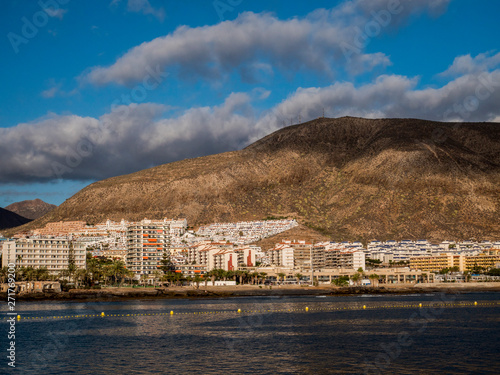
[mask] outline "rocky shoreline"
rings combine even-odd
[[[333,287],[329,286],[311,287],[286,286],[280,287],[236,286],[205,287],[201,284],[199,289],[191,287],[157,288],[117,288],[95,289],[74,289],[66,292],[52,293],[20,293],[15,298],[20,301],[75,301],[90,300],[94,301],[131,299],[182,298],[196,299],[201,298],[221,298],[255,296],[338,296],[368,294],[386,294],[390,295],[413,294],[445,292],[454,293],[461,293],[491,291],[500,292],[500,283],[470,283],[456,284],[447,283],[439,284],[392,285],[377,287]]]

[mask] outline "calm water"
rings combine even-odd
[[[59,316],[81,314],[118,314],[157,313],[175,311],[175,315],[33,320],[21,320],[16,327],[17,369],[7,367],[5,355],[0,363],[0,373],[39,374],[313,374],[355,373],[426,374],[500,374],[500,305],[488,307],[432,308],[382,308],[359,310],[313,311],[321,308],[399,305],[446,300],[463,301],[500,301],[500,293],[473,293],[456,295],[387,296],[249,298],[202,300],[147,300],[116,302],[98,302],[22,303],[16,311],[24,316]],[[7,348],[7,324],[4,320],[0,323],[3,347]],[[238,308],[264,312],[236,314]],[[266,312],[281,309],[300,309],[300,312]],[[193,312],[228,311],[220,314],[192,314]],[[311,310],[303,312],[307,305]]]

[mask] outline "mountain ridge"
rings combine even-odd
[[[8,210],[26,218],[33,220],[37,219],[41,217],[52,210],[58,206],[51,204],[47,203],[42,200],[37,198],[33,200],[26,200],[18,202],[12,203],[4,208]]]
[[[414,119],[368,119],[344,117],[335,119],[322,118],[280,129],[240,150],[179,161],[100,181],[86,187],[48,214],[21,228],[32,228],[50,221],[78,219],[93,223],[109,218],[113,220],[173,217],[186,217],[190,226],[219,221],[256,220],[270,215],[294,217],[304,224],[336,240],[423,238],[434,240],[479,238],[492,239],[500,237],[499,218],[500,198],[500,123],[444,123]]]
[[[3,230],[17,227],[30,222],[33,220],[21,216],[16,213],[6,209],[0,207],[0,230]]]

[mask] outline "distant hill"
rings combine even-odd
[[[172,217],[186,217],[191,226],[203,223],[261,219],[271,215],[290,217],[334,240],[407,239],[426,238],[432,240],[459,239],[500,239],[500,123],[444,123],[412,119],[366,119],[345,117],[335,119],[322,118],[278,130],[242,150],[180,161],[159,166],[127,175],[110,178],[89,185],[42,218],[28,224],[25,228],[39,227],[50,221],[77,219],[93,223],[109,218],[115,220]]]
[[[6,209],[0,208],[0,229],[6,229],[16,227],[27,223],[31,221],[32,220],[28,219]]]
[[[35,199],[33,200],[27,200],[19,202],[13,203],[4,208],[26,218],[33,220],[38,219],[58,206],[51,204],[45,202],[40,199]]]

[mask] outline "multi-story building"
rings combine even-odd
[[[32,232],[36,235],[42,235],[61,236],[69,234],[83,230],[86,226],[86,222],[82,221],[61,221],[57,222],[48,222],[44,228],[36,229]]]
[[[340,268],[347,269],[352,269],[357,270],[361,267],[365,271],[365,253],[360,250],[349,250],[345,251],[339,251],[339,260],[338,265],[339,263]]]
[[[68,268],[70,261],[75,263],[76,268],[86,268],[86,249],[85,244],[66,237],[52,237],[48,238],[42,237],[35,237],[33,238],[24,238],[2,242],[2,266],[6,266],[10,263],[14,263],[20,267],[46,268],[51,273],[58,273]]]
[[[268,250],[267,253],[269,259],[269,263],[275,266],[279,266],[283,267],[292,268],[294,267],[294,249],[287,244],[281,243],[276,245],[274,248]]]
[[[175,236],[182,235],[187,226],[186,219],[178,220],[171,220],[167,219],[161,220],[145,220],[135,223],[131,223],[127,228],[127,251],[126,262],[127,268],[139,275],[142,274],[151,274],[160,266],[163,255],[170,255],[171,236]]]
[[[496,255],[491,249],[489,253],[480,253],[475,255],[448,253],[443,253],[438,255],[414,257],[410,258],[410,267],[413,269],[418,269],[425,272],[438,272],[443,269],[447,268],[458,267],[459,272],[470,271],[477,267],[486,268],[496,267],[500,262],[500,254]]]

